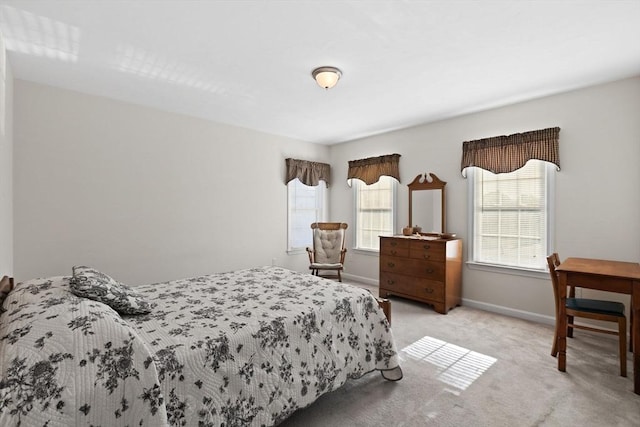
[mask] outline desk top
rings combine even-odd
[[[635,280],[640,280],[640,263],[627,262],[581,258],[568,258],[556,268],[556,271],[574,272],[630,279]]]

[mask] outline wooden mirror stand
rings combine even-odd
[[[446,183],[438,178],[434,173],[425,174],[427,173],[418,175],[408,186],[409,190],[409,226],[414,225],[413,220],[413,191],[434,190],[441,190],[441,228],[438,233],[446,233],[446,215],[445,192],[445,187]],[[422,233],[426,235],[430,233]]]

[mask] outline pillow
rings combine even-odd
[[[151,312],[151,306],[143,297],[128,286],[118,282],[109,276],[92,268],[85,266],[73,266],[73,277],[70,279],[71,291],[75,295],[101,302],[111,307],[121,314],[145,314]]]

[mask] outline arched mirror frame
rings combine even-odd
[[[441,190],[441,229],[440,233],[442,234],[446,233],[446,215],[445,192],[445,187],[446,183],[438,178],[435,174],[431,173],[428,174],[430,182],[426,174],[420,174],[408,185],[409,191],[409,225],[413,224],[412,214],[413,210],[412,196],[414,191],[433,190]]]

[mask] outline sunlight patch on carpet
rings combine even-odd
[[[439,368],[438,380],[443,382],[460,390],[465,390],[498,360],[497,359],[429,336],[426,336],[402,349],[400,352],[411,358],[429,363]]]

